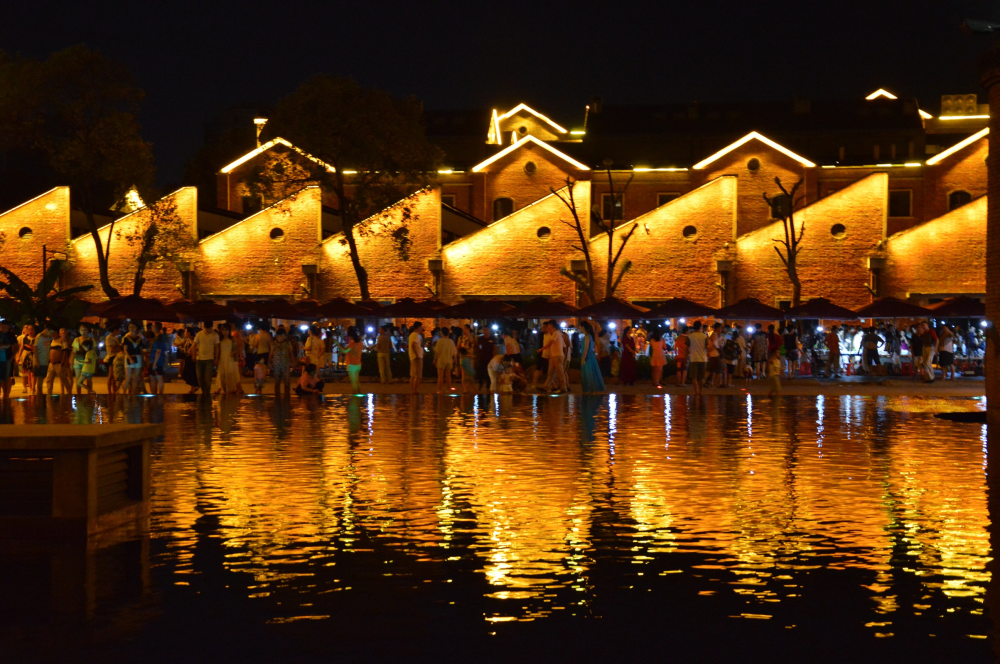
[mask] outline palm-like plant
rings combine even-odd
[[[10,298],[0,298],[0,317],[10,320],[19,325],[31,323],[42,323],[49,320],[60,326],[75,326],[85,314],[88,303],[73,296],[93,288],[92,284],[61,290],[57,288],[59,274],[61,267],[59,261],[54,261],[47,269],[41,280],[34,289],[9,269],[0,266],[0,291],[6,291]]]

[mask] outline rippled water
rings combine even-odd
[[[706,397],[612,396],[598,397],[330,397],[320,400],[133,398],[109,407],[106,401],[15,402],[6,422],[166,422],[168,436],[154,446],[152,505],[148,536],[119,535],[87,547],[0,548],[8,572],[0,587],[0,634],[20,657],[71,657],[236,658],[276,661],[400,656],[451,661],[651,658],[714,661],[720,658],[810,660],[992,661],[992,624],[984,614],[990,549],[986,478],[986,426],[935,420],[934,411],[982,409],[983,400],[858,397]]]

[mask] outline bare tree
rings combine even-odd
[[[801,283],[797,274],[797,262],[801,248],[801,243],[805,228],[804,222],[796,232],[794,217],[794,210],[800,206],[805,196],[795,197],[804,180],[800,179],[789,191],[782,183],[779,177],[775,177],[775,182],[782,193],[771,198],[764,192],[763,197],[772,210],[772,216],[781,219],[784,231],[784,238],[775,238],[771,240],[777,244],[773,247],[784,265],[793,289],[792,298],[792,306],[799,306],[801,298]],[[786,250],[782,254],[781,245]]]
[[[624,194],[632,180],[633,175],[618,189],[615,184],[610,167],[607,172],[611,204],[609,219],[604,219],[602,214],[592,208],[590,212],[590,220],[607,238],[607,261],[604,290],[604,298],[612,297],[617,289],[623,276],[632,267],[632,262],[627,260],[622,264],[621,269],[617,270],[623,251],[639,224],[634,223],[623,236],[616,251],[614,242],[616,231],[625,225],[624,218],[619,218],[619,211],[623,211],[623,200]],[[566,206],[572,216],[572,221],[560,220],[576,230],[581,244],[572,246],[583,253],[586,266],[586,275],[578,275],[564,268],[559,273],[580,285],[590,304],[599,301],[596,292],[597,280],[589,247],[590,243],[587,230],[580,217],[573,192],[576,182],[568,176],[566,182],[566,196],[555,190],[551,190]]]

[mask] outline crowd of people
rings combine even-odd
[[[537,327],[470,324],[426,330],[422,322],[374,327],[240,325],[204,323],[201,328],[166,329],[161,323],[138,324],[109,321],[102,326],[83,323],[76,329],[26,325],[16,333],[7,320],[0,323],[0,391],[8,399],[15,375],[21,375],[22,393],[38,395],[60,393],[93,393],[93,376],[107,372],[109,394],[163,394],[166,368],[174,363],[190,394],[241,394],[244,378],[252,378],[256,392],[261,392],[267,379],[273,380],[275,395],[320,393],[332,373],[345,370],[354,392],[360,392],[363,357],[373,354],[381,384],[404,378],[393,376],[393,357],[407,356],[411,391],[416,392],[424,374],[424,354],[432,352],[437,392],[449,392],[457,382],[463,392],[569,392],[570,362],[579,358],[579,380],[583,393],[603,392],[607,381],[635,385],[640,358],[647,358],[652,385],[662,388],[669,364],[677,385],[689,384],[697,394],[706,386],[732,387],[734,382],[768,378],[780,390],[780,381],[804,374],[836,378],[846,374],[911,375],[929,382],[935,380],[935,366],[950,380],[966,371],[981,371],[986,339],[980,326],[922,322],[898,328],[886,322],[871,326],[833,326],[828,329],[791,322],[758,327],[718,322],[674,326],[650,323],[624,327],[619,335],[614,322],[581,321],[576,328],[550,319]]]

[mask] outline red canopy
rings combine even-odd
[[[416,301],[411,298],[404,298],[382,308],[378,312],[378,316],[389,318],[430,318],[441,317],[440,313],[425,303]]]
[[[283,299],[255,300],[233,300],[226,303],[242,316],[252,316],[262,318],[276,318],[290,320],[312,320],[316,317],[309,313],[299,312],[289,301]]]
[[[981,301],[977,299],[965,296],[960,296],[949,298],[939,303],[933,304],[928,307],[937,318],[974,318],[985,317],[985,304]]]
[[[204,300],[191,303],[183,308],[179,310],[174,307],[169,307],[178,312],[180,319],[186,322],[199,322],[224,320],[231,321],[237,318],[234,309],[232,307],[221,305],[209,300]]]
[[[500,300],[494,299],[486,300],[469,300],[437,312],[437,317],[461,319],[478,319],[504,317],[514,311],[514,307]]]
[[[608,319],[627,319],[644,318],[648,312],[646,308],[638,307],[615,297],[609,297],[600,302],[582,308],[575,312],[575,316],[581,318]]]
[[[857,314],[851,310],[835,304],[824,298],[813,298],[807,302],[791,308],[784,314],[789,317],[796,318],[836,320],[854,320],[858,318]]]
[[[715,313],[715,317],[721,319],[750,320],[782,320],[785,316],[785,312],[777,308],[765,304],[754,298],[746,298],[731,305],[718,309]]]
[[[642,317],[648,319],[700,318],[715,315],[715,309],[683,298],[672,298],[656,305],[646,314]]]
[[[883,297],[855,311],[855,318],[917,318],[930,316],[933,312],[917,305],[891,297]]]
[[[560,318],[575,317],[577,308],[559,301],[551,301],[543,297],[539,297],[516,305],[514,311],[507,313],[507,317],[522,318]]]
[[[348,301],[342,298],[335,298],[310,311],[310,315],[320,318],[332,319],[351,318],[360,318],[372,316],[372,312],[366,308]]]
[[[292,306],[298,311],[304,313],[309,312],[320,306],[320,302],[313,299],[304,299],[292,303]]]
[[[133,320],[140,320],[176,323],[180,321],[178,314],[164,305],[158,299],[133,296],[126,296],[92,305],[86,315],[109,319],[122,318]]]

